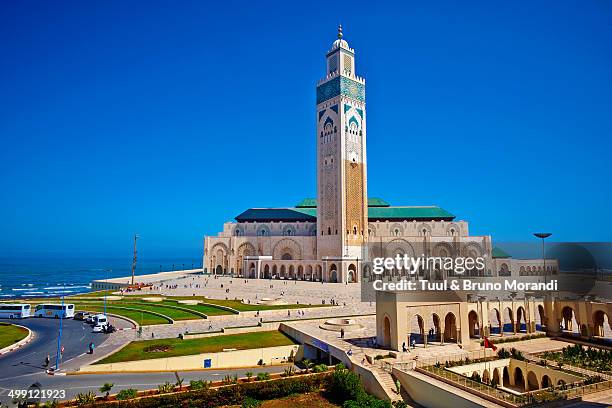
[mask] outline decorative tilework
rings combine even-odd
[[[358,127],[359,126],[359,122],[358,121],[355,117],[356,116],[351,116],[351,118],[349,120],[349,126],[352,122],[353,123]]]
[[[319,112],[318,119],[320,121],[324,114],[326,110],[324,108],[323,110]]]
[[[363,118],[363,110],[358,108],[356,108],[356,110],[361,118],[362,120]]]
[[[338,105],[332,105],[330,109],[334,111],[337,115],[338,113]]]
[[[342,76],[340,85],[342,94],[358,101],[363,102],[365,101],[365,85]]]
[[[347,104],[345,104],[344,107],[344,113],[346,114],[351,108],[351,106]]]
[[[341,94],[361,102],[365,102],[365,85],[343,76],[338,76],[322,84],[317,87],[317,105]]]
[[[322,84],[317,87],[317,104],[321,103],[334,97],[338,96],[340,93],[340,77],[336,77]]]

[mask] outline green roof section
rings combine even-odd
[[[295,208],[317,208],[317,200],[314,198],[306,198],[296,204]],[[388,207],[391,205],[383,199],[376,197],[369,197],[368,200],[368,207]]]
[[[383,220],[421,220],[425,221],[429,220],[446,221],[452,221],[455,217],[453,214],[439,207],[435,206],[395,206],[391,207],[368,207],[368,217],[370,221]]]
[[[511,255],[510,255],[499,247],[494,247],[492,251],[492,257],[495,258],[511,258]]]
[[[400,206],[396,207],[386,206],[381,206],[377,207],[371,206],[368,209],[368,217],[370,221],[429,221],[433,220],[438,221],[452,221],[456,216],[441,208],[436,206]],[[316,207],[296,207],[294,208],[251,208],[242,213],[235,218],[239,222],[246,222],[253,221],[257,222],[280,221],[284,222],[305,221],[316,222]]]
[[[305,198],[294,207],[299,208],[316,208],[317,206],[317,202],[315,198]]]

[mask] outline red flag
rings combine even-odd
[[[484,346],[486,350],[486,348],[490,348],[494,351],[498,350],[497,349],[497,347],[486,337],[484,337]]]

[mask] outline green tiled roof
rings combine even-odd
[[[389,206],[383,207],[370,206],[368,210],[369,220],[371,221],[382,220],[398,221],[409,220],[407,221],[418,220],[426,221],[433,220],[437,220],[452,221],[456,216],[441,208],[436,206],[411,207],[409,206],[393,207]],[[255,208],[249,209],[237,216],[236,220],[240,222],[254,221],[258,222],[277,221],[289,222],[298,221],[316,221],[316,207],[297,207],[295,208]]]
[[[388,207],[391,205],[384,200],[380,198],[374,197],[369,197],[368,200],[368,207]],[[315,198],[306,198],[297,204],[296,203],[296,208],[317,208],[317,202]]]
[[[511,258],[511,255],[510,255],[499,247],[494,247],[492,251],[492,257],[495,258]]]
[[[368,217],[370,221],[381,220],[439,220],[452,221],[455,217],[453,214],[437,206],[398,206],[396,207],[370,207],[368,210]]]

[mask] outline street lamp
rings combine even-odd
[[[543,265],[545,280],[545,285],[547,282],[546,260],[545,258],[545,239],[551,236],[552,234],[553,233],[542,232],[539,232],[532,234],[536,237],[541,239],[542,241],[542,253]]]
[[[109,289],[108,285],[109,275],[112,270],[113,269],[107,269],[106,272],[107,272],[105,289],[104,294],[104,315],[106,315],[107,303],[107,294]]]

